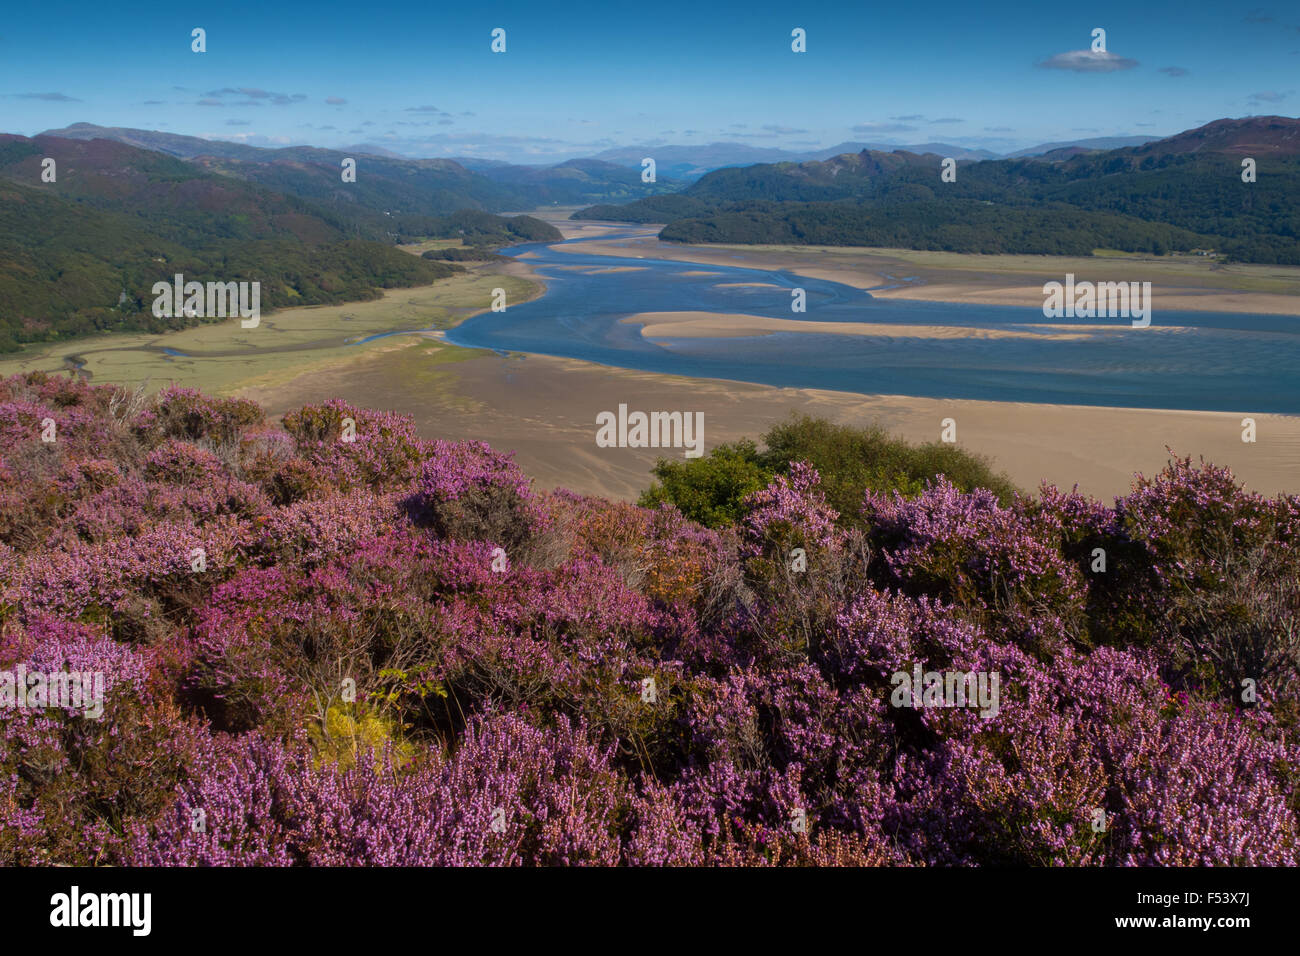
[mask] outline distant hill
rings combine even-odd
[[[377,156],[394,159],[402,159],[407,158],[400,154],[374,144],[363,143],[361,144],[355,144],[338,148],[338,152],[346,154],[351,154],[358,153]]]
[[[1059,203],[1016,207],[969,199],[939,200],[935,199],[862,203],[758,203],[729,205],[704,217],[672,221],[659,233],[663,240],[693,243],[712,242],[738,243],[875,246],[988,254],[1089,255],[1098,247],[1135,252],[1162,253],[1175,250],[1187,251],[1205,245],[1203,237],[1186,230],[1115,214],[1074,209]]]
[[[0,133],[0,177],[32,185],[62,199],[130,217],[145,224],[160,238],[186,243],[230,239],[261,239],[284,238],[316,243],[348,238],[343,222],[293,196],[208,172],[192,163],[165,154],[105,139],[83,141],[43,135],[30,139]],[[41,160],[46,157],[56,160],[57,183],[41,183]]]
[[[525,192],[539,205],[629,201],[648,196],[674,192],[684,187],[685,183],[657,174],[655,183],[642,183],[639,161],[635,168],[597,159],[576,159],[551,166],[535,166],[495,164],[483,166],[476,170],[478,174],[494,182]]]
[[[599,205],[574,213],[574,217],[636,222],[667,222],[662,239],[693,242],[800,243],[859,245],[902,245],[914,248],[1059,254],[1100,247],[1158,253],[1204,247],[1243,261],[1300,264],[1300,120],[1275,116],[1220,121],[1161,140],[1099,152],[1079,145],[1059,147],[1039,156],[961,163],[955,183],[940,182],[938,155],[869,151],[801,163],[785,162],[709,172],[677,196],[648,198],[621,206]],[[1261,159],[1268,179],[1242,183],[1240,158],[1249,153]]]
[[[422,217],[437,216],[468,208],[495,212],[534,206],[533,196],[493,181],[446,159],[413,160],[303,146],[269,149],[151,131],[77,124],[49,135],[88,141],[114,141],[184,159],[208,172],[265,186],[276,192],[309,200],[330,212],[351,235],[382,241],[424,235]],[[357,181],[345,184],[341,178],[342,163],[347,157],[357,160]]]
[[[649,157],[655,160],[658,175],[680,179],[697,178],[710,170],[725,167],[789,161],[797,156],[779,148],[758,147],[736,142],[718,142],[701,146],[671,145],[616,147],[595,154],[591,158],[624,166],[640,168],[643,159]]]
[[[643,157],[654,157],[659,175],[682,179],[696,179],[716,169],[762,164],[795,163],[828,159],[845,153],[858,153],[864,150],[875,152],[909,151],[921,154],[931,152],[958,159],[993,159],[997,154],[984,150],[974,150],[948,144],[930,143],[917,146],[896,144],[842,143],[836,146],[809,151],[796,151],[737,143],[719,142],[700,146],[670,145],[623,147],[611,149],[595,154],[594,159],[639,168]]]
[[[187,159],[202,155],[235,158],[255,159],[266,151],[259,148],[236,143],[177,134],[131,128],[107,127],[81,122],[64,128],[47,130],[38,135],[67,139],[88,140],[98,139],[111,140],[144,149]]]
[[[813,202],[851,199],[882,198],[897,186],[912,181],[931,183],[937,178],[942,157],[934,154],[920,155],[903,151],[884,153],[864,150],[860,153],[835,156],[823,161],[787,162],[739,167],[724,167],[707,173],[676,196],[644,199],[620,207],[604,204],[579,211],[573,217],[643,222],[665,221],[662,216],[703,215],[708,208],[719,203],[758,200],[776,202]]]
[[[1103,151],[1132,146],[1139,146],[1156,140],[1158,137],[1144,136],[1116,136],[1059,142],[1046,143],[1007,154],[1002,158],[1017,158],[1039,156],[1049,153],[1069,150],[1074,152]]]
[[[468,169],[475,171],[497,167],[505,167],[517,165],[506,161],[479,157],[465,157],[457,156],[448,158]]]
[[[372,238],[413,238],[428,234],[427,219],[466,208],[492,212],[536,206],[533,196],[468,170],[447,159],[399,160],[361,154],[352,157],[342,152],[306,147],[272,151],[254,160],[200,156],[190,162],[209,172],[261,185],[309,200],[348,222],[356,235]],[[340,174],[344,158],[356,160],[356,181],[344,183]]]
[[[960,160],[978,160],[999,158],[999,154],[985,149],[974,149],[938,142],[919,144],[897,144],[854,142],[844,142],[833,147],[804,154],[799,158],[803,160],[823,160],[847,153],[859,153],[865,150],[872,152],[891,152],[900,151],[921,154],[931,153]]]
[[[474,161],[471,169],[452,159],[409,159],[368,143],[341,150],[302,146],[269,149],[146,130],[103,127],[80,123],[43,134],[79,140],[111,140],[190,161],[213,173],[260,184],[332,209],[335,215],[348,222],[355,236],[370,238],[414,238],[427,233],[423,217],[445,215],[465,208],[494,212],[550,205],[625,201],[679,189],[680,185],[664,174],[656,184],[641,184],[640,171],[597,160],[577,160],[553,166],[515,166],[489,161]],[[354,183],[342,183],[341,164],[345,158],[357,159],[358,173]]]
[[[1237,119],[1221,119],[1201,127],[1143,145],[1135,150],[1135,155],[1144,157],[1199,153],[1215,153],[1237,156],[1300,157],[1300,120],[1281,116],[1262,116]]]
[[[668,223],[683,218],[707,216],[717,208],[717,203],[681,194],[672,194],[647,198],[623,205],[599,204],[579,210],[571,215],[570,219],[597,220],[639,223]]]
[[[455,273],[455,265],[413,257],[388,242],[357,238],[357,221],[325,205],[210,169],[203,164],[110,140],[0,135],[0,352],[15,349],[22,342],[47,341],[99,331],[162,331],[194,323],[183,317],[160,319],[152,316],[152,285],[179,272],[195,282],[259,281],[263,309],[373,299],[385,288],[427,284]],[[466,227],[479,242],[518,242],[559,236],[548,224],[525,217],[511,220],[479,211],[456,214],[474,217],[459,224],[447,218],[424,217],[444,230]],[[41,161],[47,157],[56,160],[57,181],[41,183]]]
[[[913,170],[916,178],[937,179],[942,157],[934,154],[920,155],[905,151],[883,152],[863,150],[859,153],[834,156],[826,160],[720,169],[707,174],[684,192],[694,199],[722,201],[760,198],[773,201],[819,201],[869,197],[882,194],[891,183]]]

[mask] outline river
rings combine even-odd
[[[1150,329],[1134,329],[1127,318],[1046,319],[1041,309],[880,299],[841,283],[761,269],[598,255],[573,250],[591,239],[573,239],[562,243],[528,244],[507,250],[509,255],[534,254],[524,260],[547,284],[547,292],[536,300],[472,317],[447,335],[457,345],[567,357],[640,370],[793,387],[938,398],[1221,411],[1300,413],[1300,322],[1290,316],[1161,310],[1157,296]],[[924,337],[912,335],[850,335],[783,332],[752,336],[645,340],[638,325],[621,321],[636,312],[686,312],[747,313],[792,320],[1002,329],[1030,334],[1017,338]],[[1049,336],[1062,324],[1094,326],[1097,331],[1069,341]],[[791,288],[806,289],[807,312],[791,313]],[[625,270],[586,274],[573,267]]]

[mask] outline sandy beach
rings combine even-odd
[[[877,423],[914,442],[938,440],[944,418],[956,420],[958,445],[988,457],[1026,491],[1036,490],[1041,480],[1066,488],[1074,486],[1105,501],[1130,489],[1133,472],[1156,473],[1172,451],[1229,466],[1248,487],[1265,494],[1300,491],[1300,416],[1255,415],[1258,437],[1253,445],[1242,442],[1241,414],[942,400],[894,396],[869,396],[813,389],[788,389],[718,380],[701,380],[624,370],[561,358],[484,356],[430,365],[428,349],[448,347],[403,335],[404,347],[366,354],[351,364],[305,375],[280,386],[244,389],[241,393],[262,403],[276,415],[327,395],[412,415],[424,436],[483,440],[497,448],[515,450],[518,462],[544,488],[557,487],[631,500],[651,482],[650,469],[663,450],[599,448],[595,444],[596,414],[627,404],[629,409],[704,412],[706,450],[741,437],[759,438],[773,423],[799,412],[852,424]],[[433,369],[437,385],[418,385]]]
[[[641,334],[646,339],[705,337],[714,338],[765,335],[777,333],[846,335],[891,338],[900,337],[934,339],[1030,339],[1064,341],[1079,341],[1094,335],[1125,334],[1124,326],[1051,326],[1049,331],[1008,328],[992,329],[958,326],[911,325],[785,319],[738,313],[688,312],[652,312],[638,313],[622,319],[621,323],[642,325]],[[1186,331],[1180,327],[1156,327],[1153,334],[1164,335]]]
[[[1233,313],[1268,313],[1300,316],[1300,298],[1286,295],[1207,290],[1199,291],[1153,283],[1151,293],[1153,313],[1168,311],[1209,311]],[[1044,300],[1041,284],[1021,285],[982,284],[971,282],[962,284],[942,283],[909,286],[873,291],[872,295],[879,298],[993,305],[1008,305],[1041,308]],[[1095,281],[1107,281],[1094,266]],[[1076,279],[1083,281],[1088,275],[1076,273]]]

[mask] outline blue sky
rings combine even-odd
[[[1048,3],[781,3],[404,3],[124,3],[69,1],[58,5],[14,4],[0,26],[0,131],[30,134],[78,122],[146,128],[264,145],[376,143],[411,156],[476,156],[542,163],[591,154],[612,146],[741,142],[803,151],[851,140],[901,143],[945,142],[1007,151],[1041,142],[1114,135],[1168,135],[1224,116],[1297,115],[1300,98],[1300,11],[1294,4],[1241,8],[1202,2],[1096,2],[1062,8]],[[1068,56],[1089,49],[1094,26],[1106,29],[1108,57]],[[206,28],[208,52],[190,52],[190,30]],[[790,52],[792,28],[807,30],[808,53]],[[507,53],[490,52],[490,30],[507,30]]]

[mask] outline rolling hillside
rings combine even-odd
[[[1219,121],[1160,141],[1105,151],[1066,148],[1035,157],[959,163],[955,182],[940,181],[940,156],[865,151],[821,161],[771,164],[709,172],[678,196],[640,200],[620,207],[602,204],[576,212],[573,217],[636,222],[669,222],[661,238],[680,241],[889,245],[967,252],[1075,253],[1084,238],[1100,247],[1150,252],[1209,248],[1229,258],[1262,263],[1300,263],[1300,121],[1281,116]],[[1241,161],[1249,155],[1259,166],[1257,182],[1243,183]]]
[[[103,127],[80,123],[41,135],[84,141],[107,140],[185,160],[208,172],[265,186],[284,194],[308,200],[337,217],[355,235],[366,238],[415,237],[428,234],[428,224],[422,217],[439,216],[466,209],[497,212],[549,205],[626,201],[679,189],[681,184],[665,177],[652,184],[641,183],[640,170],[598,160],[576,160],[551,166],[529,166],[467,160],[472,169],[453,159],[408,159],[374,146],[360,146],[346,151],[303,146],[270,149],[147,130]],[[342,182],[342,162],[349,157],[357,162],[356,182]]]
[[[14,350],[21,342],[43,341],[100,331],[161,331],[195,322],[181,316],[161,320],[152,315],[151,285],[179,273],[198,281],[260,281],[263,309],[373,299],[385,288],[427,284],[455,273],[456,265],[414,257],[396,248],[380,228],[362,228],[363,220],[327,203],[318,203],[162,153],[104,139],[82,140],[0,135],[0,350]],[[478,212],[472,219],[411,215],[427,227],[426,235],[464,236],[466,228],[479,243],[498,244],[559,236],[548,224],[522,217],[516,221]],[[56,182],[41,182],[42,159],[55,159]]]

